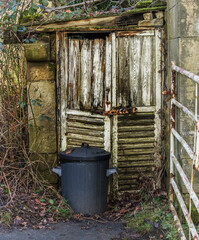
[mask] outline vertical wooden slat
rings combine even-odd
[[[57,41],[56,40],[57,44],[56,46],[57,50],[57,79],[58,99],[58,113],[59,129],[58,133],[59,145],[59,150],[63,150],[66,149],[67,144],[66,133],[66,120],[67,116],[66,112],[67,104],[67,97],[66,93],[68,77],[68,67],[67,38],[67,34],[65,33],[57,33],[56,37]]]
[[[109,111],[111,108],[111,92],[112,94],[111,87],[111,75],[112,77],[111,68],[112,64],[111,63],[111,53],[112,49],[111,45],[111,37],[106,37],[105,58],[105,111]],[[111,119],[107,116],[106,115],[104,122],[104,146],[105,150],[110,151],[111,151]]]
[[[117,57],[118,57],[116,49],[117,51],[118,47],[118,42],[115,36],[115,33],[113,33],[112,36],[112,105],[115,106],[117,105]],[[117,167],[118,163],[118,118],[117,116],[113,116],[112,133],[112,163],[113,167]],[[113,178],[113,184],[114,194],[117,195],[118,191],[118,179],[117,175],[114,175]]]
[[[146,106],[150,106],[151,102],[151,98],[152,82],[152,63],[151,65],[152,59],[152,38],[147,36],[143,37],[142,51],[141,58],[141,71],[142,89],[142,97],[143,105]]]
[[[82,48],[81,49],[81,105],[80,107],[84,109],[90,109],[91,105],[91,73],[92,67],[91,48],[91,41],[90,41],[87,39],[81,41]]]
[[[142,38],[140,37],[134,36],[136,37],[130,37],[129,40],[129,70],[130,74],[129,77],[130,85],[130,89],[131,105],[134,106],[141,106],[142,101],[142,97],[140,89],[141,89],[141,81],[140,70],[141,66],[139,65],[143,64],[140,62],[141,54],[141,44]]]
[[[95,39],[93,42],[93,57],[92,55],[93,61],[93,76],[92,89],[92,93],[93,97],[92,102],[93,107],[96,108],[99,106],[102,108],[103,106],[103,94],[104,94],[103,90],[104,70],[104,40],[102,39]]]
[[[68,73],[69,71],[68,86],[68,108],[73,109],[79,109],[79,95],[78,97],[79,91],[79,80],[80,58],[79,60],[80,55],[79,44],[79,40],[77,40],[71,39],[73,40],[69,40],[69,60],[70,58],[69,64],[69,68]]]
[[[118,91],[117,98],[117,105],[128,106],[130,102],[129,103],[130,97],[129,78],[129,52],[128,50],[129,46],[129,42],[127,37],[122,37],[118,39],[119,48],[118,49],[118,56],[119,54],[118,63],[118,88],[117,93]]]

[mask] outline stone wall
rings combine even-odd
[[[168,0],[167,13],[167,29],[168,51],[168,67],[167,88],[170,88],[170,82],[171,70],[170,65],[171,61],[175,61],[177,65],[187,70],[199,75],[199,55],[196,53],[199,48],[199,1],[195,0]],[[178,74],[177,79],[177,99],[192,111],[194,112],[195,92],[195,84],[190,80]],[[189,144],[193,148],[193,143],[194,125],[192,121],[181,112],[176,113],[178,120],[176,123],[178,130],[183,137]],[[191,170],[192,166],[192,161],[188,157],[181,145],[176,143],[176,154],[180,160],[184,170],[190,179]],[[199,174],[196,172],[195,177],[194,189],[199,193]],[[186,192],[185,188],[183,184],[181,185],[183,192]],[[168,160],[169,157],[167,153]],[[167,114],[168,117],[168,111]]]
[[[57,164],[57,122],[56,118],[57,114],[56,107],[56,88],[55,57],[55,34],[46,34],[40,40],[32,44],[25,44],[25,53],[28,63],[27,67],[28,87],[27,85],[28,92],[29,110],[28,108],[29,128],[29,145],[31,152],[31,159],[38,162],[38,169],[42,176],[52,184],[56,184],[58,180],[56,174],[53,173],[51,169]]]

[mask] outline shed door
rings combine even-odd
[[[143,174],[150,178],[154,176],[154,166],[159,166],[159,157],[155,151],[160,143],[160,129],[161,123],[157,112],[161,107],[161,55],[160,48],[161,34],[159,30],[152,30],[145,32],[138,33],[132,32],[121,32],[113,33],[109,35],[103,34],[93,36],[93,34],[76,34],[58,33],[57,37],[58,75],[58,84],[60,135],[60,149],[63,150],[67,148],[80,146],[82,142],[86,142],[93,146],[100,147],[112,152],[112,166],[118,167],[119,173],[114,179],[114,190],[121,192],[138,190],[139,186],[138,178]],[[138,111],[135,115],[104,117],[103,112],[122,105],[124,107],[130,106],[137,107]]]

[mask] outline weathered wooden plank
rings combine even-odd
[[[66,109],[67,114],[70,115],[75,115],[81,117],[81,116],[85,117],[94,118],[104,119],[105,117],[103,115],[95,114],[92,112],[86,111],[76,110]]]
[[[125,162],[128,161],[126,162],[134,161],[138,161],[136,162],[143,161],[149,161],[154,159],[154,158],[153,154],[143,154],[141,155],[137,155],[123,156],[119,156],[118,159],[119,162]]]
[[[67,148],[81,147],[82,143],[84,143],[84,141],[78,141],[80,142],[76,141],[70,139],[67,143]],[[97,143],[86,141],[87,145],[88,143],[90,147],[94,147],[101,148],[103,149],[104,145],[100,143]]]
[[[142,63],[140,62],[141,58],[141,44],[142,38],[136,36],[134,37],[129,38],[129,68],[130,76],[129,74],[130,80],[129,78],[130,92],[131,102],[131,106],[141,106],[142,102],[141,82],[141,77],[140,73],[141,65]]]
[[[129,132],[133,133],[137,131],[137,132],[142,131],[154,131],[154,125],[147,125],[145,126],[120,126],[120,128],[118,130],[119,133],[125,132]]]
[[[72,115],[68,115],[68,119],[69,121],[84,122],[85,124],[94,123],[92,124],[104,125],[104,123],[103,119],[93,118],[80,116]]]
[[[130,126],[135,125],[133,126],[138,125],[149,125],[154,124],[154,120],[152,119],[139,119],[141,120],[136,120],[122,121],[121,123],[121,121],[118,123],[119,127],[122,126]]]
[[[155,117],[154,111],[153,113],[149,112],[147,113],[135,112],[137,113],[126,115],[119,115],[118,120],[119,121],[126,120],[124,121],[138,119],[143,119],[147,118],[154,119]]]
[[[99,131],[104,131],[104,126],[100,125],[86,124],[84,122],[80,123],[82,122],[68,122],[67,125],[70,129],[70,127],[82,129],[88,129],[90,131],[94,130]]]
[[[139,143],[137,142],[142,143],[147,142],[145,143],[150,142],[154,142],[154,138],[152,137],[148,137],[146,138],[130,138],[120,139],[118,140],[119,144],[126,143],[126,144],[129,143]]]
[[[147,148],[149,149],[145,148],[147,149],[130,149],[122,150],[118,150],[118,155],[120,156],[127,155],[146,154],[150,154],[154,153],[154,148]]]
[[[79,40],[70,39],[69,42],[69,68],[68,73],[69,71],[68,86],[68,108],[76,109],[76,110],[80,108],[79,104],[80,98],[79,96],[80,94],[80,53]]]
[[[117,93],[117,106],[123,105],[121,106],[127,106],[131,103],[129,102],[130,98],[130,94],[129,77],[129,42],[127,37],[123,37],[125,38],[118,38],[118,57],[119,55],[118,62],[118,74]]]
[[[153,85],[152,87],[153,80],[152,82],[152,64],[148,64],[152,62],[152,38],[150,37],[143,37],[142,51],[141,54],[141,71],[142,89],[142,97],[143,105],[145,106],[149,106],[151,105],[152,89]]]
[[[120,173],[118,176],[118,178],[122,180],[123,179],[136,179],[142,174],[138,173],[131,174],[125,173]],[[146,172],[145,171],[144,176],[151,178],[153,177],[153,173],[151,172]]]
[[[136,144],[120,144],[119,146],[119,150],[136,149],[154,148],[152,147],[154,147],[154,143],[138,143]]]
[[[83,109],[90,109],[91,107],[91,84],[92,66],[91,47],[91,41],[90,41],[87,39],[83,40],[80,40],[81,48],[81,95],[80,108]]]
[[[135,132],[135,131],[133,132],[129,131],[127,132],[119,132],[118,134],[118,138],[121,139],[126,138],[130,138],[145,137],[154,137],[155,135],[154,131],[141,131]]]
[[[93,71],[92,90],[92,94],[93,98],[92,100],[92,104],[94,108],[98,108],[98,107],[102,108],[104,104],[103,101],[103,97],[104,93],[103,89],[104,81],[104,40],[102,39],[95,39],[93,42]]]
[[[118,167],[121,168],[135,167],[138,166],[154,166],[154,161],[135,161],[133,162],[128,161],[124,162],[119,162]]]
[[[59,92],[58,91],[58,96],[60,96],[59,102],[58,103],[58,107],[60,112],[60,116],[58,116],[58,120],[60,123],[58,134],[58,139],[59,143],[58,144],[59,148],[62,148],[59,150],[63,150],[66,149],[67,140],[66,137],[66,122],[67,116],[66,112],[67,104],[67,96],[66,91],[67,87],[68,75],[68,60],[67,43],[68,45],[67,38],[67,34],[65,33],[60,33],[56,35],[57,50],[57,54],[56,56],[58,65],[57,66],[57,88]]]
[[[140,173],[151,172],[152,170],[152,166],[148,166],[144,167],[145,166],[139,166],[141,167],[136,167],[122,168],[118,168],[118,173],[119,175],[123,173],[128,174],[132,173],[132,174],[136,173]]]
[[[68,139],[75,139],[84,141],[88,141],[86,140],[93,142],[100,142],[104,143],[104,139],[101,137],[97,137],[93,136],[83,135],[72,133],[68,133],[67,136]]]
[[[93,136],[98,137],[104,137],[104,133],[103,131],[99,131],[93,130],[93,131],[86,129],[82,128],[84,129],[75,128],[73,127],[69,127],[68,129],[67,127],[67,133],[77,133],[83,135]]]
[[[111,70],[112,64],[111,52],[112,48],[111,39],[111,35],[108,37],[106,37],[105,56],[105,96],[105,111],[109,111],[111,108],[111,101],[112,95],[111,84],[112,68]],[[110,152],[111,150],[111,119],[107,116],[106,115],[104,122],[104,149]]]

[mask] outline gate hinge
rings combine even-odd
[[[166,97],[166,102],[170,100],[171,100],[171,89],[163,91],[162,90],[162,95],[165,95]]]

